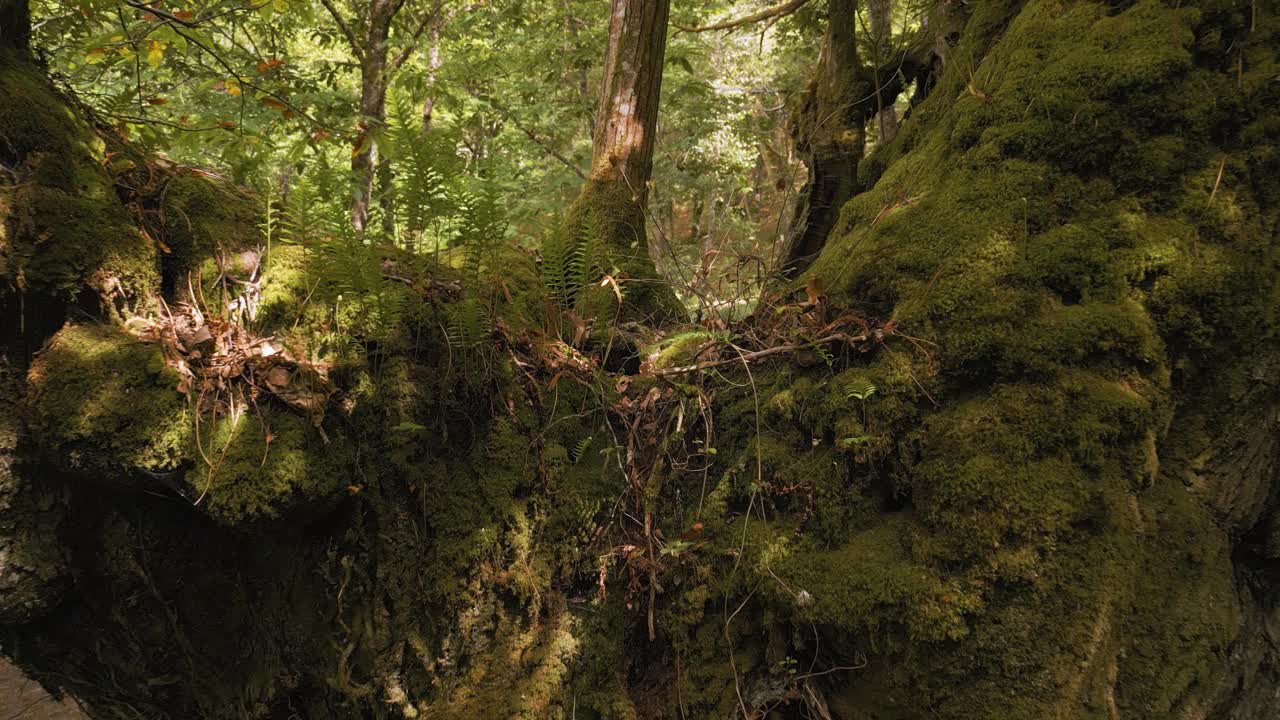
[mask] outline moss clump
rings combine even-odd
[[[306,420],[288,411],[262,406],[258,415],[244,408],[238,418],[201,419],[199,438],[195,433],[197,425],[186,398],[177,391],[178,374],[167,367],[159,348],[106,325],[72,325],[59,332],[30,369],[31,401],[44,455],[58,465],[92,479],[134,490],[161,484],[193,498],[201,497],[206,512],[228,525],[276,518],[289,507],[310,499],[322,499],[345,493],[352,480],[352,449],[342,437],[327,446]]]
[[[28,378],[34,421],[46,457],[70,469],[101,481],[129,485],[147,484],[148,474],[175,474],[188,455],[194,422],[185,399],[177,391],[178,376],[166,366],[158,345],[144,343],[117,329],[96,325],[69,325],[57,334],[31,367]]]
[[[795,547],[783,535],[758,557],[770,567],[760,569],[763,577],[772,569],[786,584],[769,590],[782,602],[794,605],[796,620],[873,636],[887,637],[904,627],[909,636],[920,641],[955,639],[968,634],[964,614],[981,607],[980,593],[964,592],[944,584],[934,569],[914,562],[910,555],[911,542],[907,515],[892,515],[876,527],[855,533],[833,550]]]
[[[132,224],[127,214],[118,203],[64,192],[41,186],[19,197],[18,202],[25,204],[26,221],[20,225],[21,236],[36,241],[21,254],[27,256],[17,264],[20,285],[39,291],[75,297],[87,283],[107,296],[122,293],[121,300],[136,301],[145,298],[159,286],[159,274],[155,247]]]
[[[420,709],[426,717],[461,720],[479,717],[499,717],[526,720],[539,720],[543,718],[570,718],[575,711],[573,700],[567,692],[582,642],[579,618],[564,608],[553,609],[548,615],[526,622],[520,615],[507,612],[500,608],[487,608],[493,615],[481,611],[476,619],[493,625],[473,630],[493,633],[492,647],[486,647],[481,657],[474,658],[464,674],[451,679],[438,701],[421,703]],[[600,706],[600,688],[594,688],[576,711],[585,712],[593,705]],[[596,717],[619,718],[615,713]]]
[[[308,294],[315,282],[308,283],[308,270],[309,266],[306,249],[300,245],[279,245],[266,257],[261,282],[262,293],[259,301],[258,312],[259,323],[264,327],[277,328],[287,328],[301,320],[308,311]]]
[[[222,418],[210,429],[202,426],[200,442],[205,462],[199,462],[187,476],[190,494],[205,497],[206,512],[220,522],[234,525],[278,518],[294,506],[348,495],[348,488],[359,490],[352,446],[341,436],[326,444],[307,420],[293,413],[268,407],[257,414],[245,409],[236,419]]]
[[[0,234],[0,264],[11,284],[28,291],[71,299],[88,283],[116,301],[137,301],[157,286],[158,266],[155,247],[135,228],[115,194],[114,184],[103,165],[105,146],[99,135],[62,100],[36,67],[22,62],[0,62],[0,96],[7,99],[0,111],[0,144],[22,180],[12,188],[1,188],[4,232]]]
[[[205,258],[220,257],[227,271],[234,276],[248,275],[240,271],[237,254],[245,250],[253,249],[264,240],[258,226],[265,210],[260,199],[239,188],[223,184],[201,176],[180,172],[167,181],[162,192],[164,226],[161,231],[170,251],[165,258],[166,269],[178,276],[196,268]]]
[[[83,194],[104,199],[111,195],[111,187],[100,167],[105,148],[103,142],[65,100],[56,94],[49,82],[36,66],[6,56],[0,59],[0,95],[7,99],[0,111],[0,136],[4,141],[4,151],[13,159],[25,160],[35,183],[70,193]]]

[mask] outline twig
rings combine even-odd
[[[730,30],[763,20],[780,18],[795,12],[805,5],[809,0],[789,0],[786,2],[765,8],[759,11],[738,18],[703,26],[690,27],[675,25],[678,31],[696,33],[720,30]]]
[[[1221,161],[1215,182],[1210,195],[1206,204],[1206,208],[1211,206],[1218,190],[1223,177],[1225,168],[1226,156],[1224,156]]]
[[[866,341],[870,338],[866,335],[852,336],[842,333],[836,333],[811,342],[778,346],[748,353],[740,353],[738,357],[706,361],[696,364],[655,370],[651,374],[657,377],[664,377],[701,371],[739,362],[746,364],[773,355],[815,347],[839,340],[843,340],[849,344]]]

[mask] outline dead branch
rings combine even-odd
[[[765,8],[757,12],[738,18],[703,26],[691,27],[675,25],[678,30],[684,32],[697,33],[721,30],[731,30],[746,25],[765,20],[779,19],[795,12],[805,5],[809,0],[787,0],[789,1]]]
[[[813,348],[833,342],[842,340],[850,345],[871,339],[867,335],[851,336],[844,333],[836,333],[811,342],[782,345],[748,353],[733,357],[704,361],[696,364],[662,369],[653,371],[652,376],[663,377],[696,372],[735,363],[754,362],[763,358],[778,354]]]

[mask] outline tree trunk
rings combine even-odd
[[[30,0],[0,0],[0,49],[16,50],[24,53],[28,52],[29,38],[31,30],[28,5]]]
[[[868,12],[873,51],[873,67],[877,68],[873,81],[878,89],[888,78],[881,78],[878,68],[883,66],[891,53],[892,41],[892,28],[893,0],[868,0]],[[898,121],[896,111],[892,104],[883,102],[882,96],[877,95],[877,144],[884,144],[891,141],[896,134]]]
[[[442,66],[441,49],[441,26],[444,21],[442,10],[442,0],[436,0],[433,10],[433,15],[429,29],[430,38],[428,52],[428,78],[429,90],[423,104],[422,120],[424,132],[430,132],[433,125],[436,100],[435,88],[438,72]]]
[[[373,0],[363,41],[363,57],[361,61],[361,83],[359,131],[351,163],[354,183],[351,217],[353,226],[360,232],[366,229],[380,163],[378,141],[386,126],[386,102],[388,62],[388,39],[391,23],[398,6],[393,0]]]
[[[670,0],[612,0],[608,44],[596,117],[597,130],[593,140],[593,161],[590,178],[597,185],[611,185],[632,196],[635,203],[643,205],[651,172],[666,41]]]
[[[569,233],[584,242],[589,234],[603,256],[594,259],[605,273],[616,273],[627,286],[628,316],[671,315],[678,307],[670,290],[660,283],[648,252],[646,233],[646,203],[653,159],[668,23],[670,0],[612,0],[607,48],[595,124],[592,168],[580,195],[568,214]],[[614,314],[606,304],[588,301],[590,315],[606,317]],[[588,293],[598,298],[607,298],[603,293]]]
[[[784,264],[784,271],[793,274],[807,267],[817,256],[837,222],[841,207],[858,192],[857,167],[864,153],[866,115],[864,99],[872,93],[869,85],[860,79],[855,33],[856,11],[854,0],[828,0],[827,29],[814,77],[793,120],[793,135],[808,167],[809,179],[799,201],[791,234],[791,245]]]

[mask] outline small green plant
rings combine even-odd
[[[862,425],[864,429],[869,430],[868,418],[866,408],[866,401],[876,393],[877,388],[871,381],[864,377],[859,376],[849,383],[846,389],[846,399],[858,399],[860,405]],[[863,441],[859,443],[852,443],[848,447],[855,447],[860,444],[867,444],[871,441],[869,436],[862,436],[855,438],[846,438],[846,440]]]
[[[467,298],[448,309],[449,318],[447,327],[448,341],[452,347],[460,349],[472,349],[488,334],[490,327],[489,320],[483,304],[477,298]]]
[[[674,539],[666,543],[661,549],[660,554],[664,556],[678,557],[686,553],[695,548],[695,544],[691,542],[681,539]]]
[[[594,436],[588,436],[578,442],[571,450],[569,454],[571,462],[576,465],[586,453],[593,441]]]
[[[877,392],[877,387],[864,377],[858,377],[849,383],[846,389],[846,398],[856,399],[863,403]]]
[[[553,232],[545,238],[543,244],[542,277],[549,294],[562,308],[571,308],[575,306],[582,291],[590,281],[588,253],[588,244],[565,232]]]
[[[458,205],[460,214],[457,230],[453,244],[462,247],[464,254],[464,272],[474,280],[479,278],[482,272],[490,271],[497,260],[497,256],[508,229],[508,224],[500,206],[498,191],[492,183],[482,182],[477,189],[461,191]]]
[[[392,200],[399,214],[398,221],[404,224],[399,233],[404,246],[411,251],[439,250],[442,242],[441,231],[454,225],[459,209],[459,193],[454,190],[457,178],[456,157],[452,140],[438,132],[430,134],[423,133],[416,112],[406,103],[400,103],[394,109],[385,140],[385,151],[395,164],[396,174]]]

